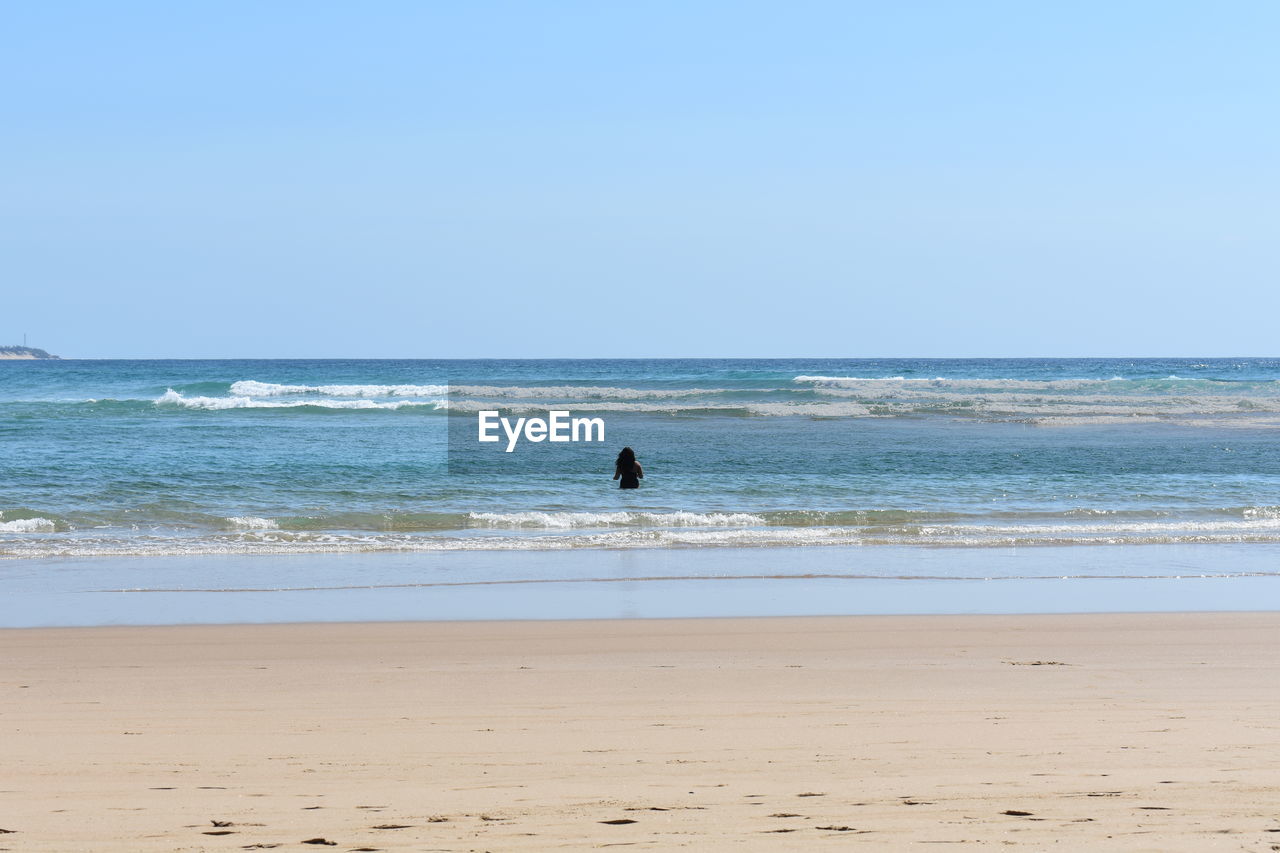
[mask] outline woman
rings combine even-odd
[[[642,468],[636,460],[635,454],[630,447],[624,447],[617,457],[613,479],[620,480],[620,489],[634,489],[639,487],[639,480],[644,476]]]

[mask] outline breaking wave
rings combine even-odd
[[[54,532],[57,528],[56,523],[51,519],[39,517],[18,519],[8,521],[0,521],[0,533],[43,533]]]
[[[22,401],[32,415],[55,418],[63,413],[104,417],[157,408],[173,411],[288,410],[328,413],[403,410],[419,415],[469,414],[494,408],[506,414],[539,414],[556,407],[577,413],[689,417],[850,419],[933,418],[1052,427],[1160,423],[1199,427],[1280,428],[1280,381],[1164,377],[1160,378],[1062,379],[868,377],[800,374],[788,379],[717,380],[702,387],[676,387],[675,379],[660,388],[638,379],[635,386],[575,384],[324,383],[306,384],[271,383],[252,379],[176,384],[143,399],[89,398]]]
[[[38,516],[0,522],[0,557],[360,552],[523,551],[590,549],[911,545],[968,548],[1057,545],[1114,545],[1225,543],[1280,543],[1280,506],[1232,507],[1188,516],[1172,510],[1082,510],[981,515],[977,514],[891,510],[725,512],[651,511],[601,512],[552,511],[433,513],[378,519],[367,514],[308,517],[229,516],[195,524],[189,515],[178,526],[144,522],[79,525]]]
[[[192,409],[215,410],[240,409],[285,409],[310,407],[329,409],[371,410],[378,409],[390,410],[421,406],[436,409],[448,408],[446,400],[404,400],[380,401],[365,399],[354,399],[346,400],[326,398],[310,398],[302,400],[281,401],[243,396],[217,397],[203,396],[187,397],[172,389],[168,389],[162,396],[153,402],[158,406],[174,406]]]
[[[1185,527],[1114,530],[1075,528],[940,528],[916,531],[872,530],[856,528],[647,528],[527,535],[457,536],[372,533],[331,533],[266,530],[198,537],[136,535],[128,537],[86,536],[61,539],[0,539],[0,557],[97,556],[162,556],[208,554],[292,554],[390,552],[413,553],[467,551],[558,551],[582,549],[743,548],[846,546],[874,547],[892,545],[980,548],[1054,546],[1239,543],[1280,543],[1280,530],[1251,528],[1207,528],[1190,525]]]
[[[749,513],[645,512],[552,512],[530,511],[514,513],[473,512],[468,515],[469,520],[496,527],[513,528],[566,529],[596,527],[652,526],[690,527],[703,526],[762,526],[768,523],[763,516]]]
[[[1024,423],[1044,427],[1165,422],[1204,426],[1280,427],[1280,382],[1181,378],[1175,375],[1156,379],[1004,379],[973,379],[797,375],[788,384],[756,380],[716,387],[630,387],[611,385],[360,384],[356,383],[283,384],[244,379],[224,385],[226,396],[208,394],[210,382],[192,389],[168,389],[154,404],[196,410],[312,408],[338,410],[391,410],[418,408],[426,412],[472,413],[493,408],[521,415],[560,406],[582,412],[682,416],[846,418],[883,418],[941,416],[971,420]]]
[[[634,388],[610,386],[574,385],[500,386],[495,385],[445,384],[406,385],[348,384],[303,385],[268,383],[251,380],[240,380],[230,384],[229,393],[236,396],[263,397],[298,395],[366,398],[389,397],[440,397],[448,394],[488,398],[589,400],[671,399],[722,393],[729,389]]]
[[[442,397],[450,391],[448,385],[394,385],[360,384],[299,385],[268,383],[251,380],[242,380],[231,383],[229,390],[231,395],[249,397],[263,397],[301,395],[368,398],[373,397]]]
[[[248,530],[271,530],[278,529],[278,523],[274,520],[265,518],[249,516],[227,517],[226,522],[233,528]]]

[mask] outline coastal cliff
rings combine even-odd
[[[25,359],[59,359],[59,356],[53,355],[42,349],[16,345],[14,346],[0,346],[0,360]]]

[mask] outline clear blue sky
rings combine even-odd
[[[509,2],[49,2],[9,3],[0,36],[0,344],[22,339],[71,357],[320,357],[1276,355],[1280,289],[1280,5],[1272,2]]]

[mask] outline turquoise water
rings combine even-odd
[[[392,551],[401,552],[886,545],[996,547],[1036,545],[1280,543],[1280,359],[1022,360],[291,361],[0,361],[0,556],[14,558]],[[605,420],[604,444],[526,445],[511,454],[475,441],[476,411],[493,408],[513,417],[559,408]],[[647,474],[641,490],[621,492],[610,479],[613,456],[624,443],[635,448]]]

